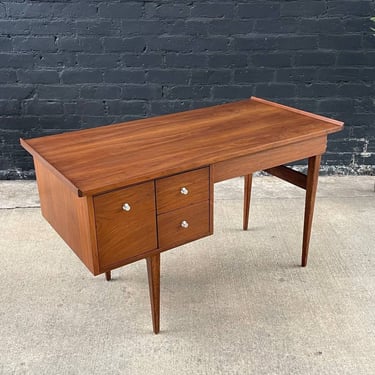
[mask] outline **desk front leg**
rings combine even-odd
[[[304,220],[303,240],[302,251],[302,258],[301,263],[302,267],[306,267],[307,263],[311,231],[316,194],[318,181],[321,158],[321,155],[317,155],[308,159],[308,169],[306,185],[305,211]]]
[[[149,288],[151,307],[152,320],[153,326],[153,330],[155,334],[159,333],[160,327],[160,253],[146,258],[147,264],[148,278]]]
[[[243,230],[247,230],[248,228],[249,214],[251,195],[252,183],[252,174],[248,174],[244,176],[244,197],[243,218]]]

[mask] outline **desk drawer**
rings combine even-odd
[[[129,258],[157,248],[156,219],[156,215],[154,191],[154,182],[151,181],[100,195],[94,197],[94,204],[99,263],[101,268],[120,263]]]
[[[159,247],[162,248],[167,248],[179,245],[206,236],[210,234],[210,228],[209,221],[210,223],[209,200],[184,208],[162,214],[158,216]]]
[[[196,170],[187,172],[156,180],[156,193],[158,214],[164,213],[200,202],[205,201],[209,199],[209,168],[203,168]]]

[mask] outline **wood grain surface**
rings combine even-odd
[[[69,182],[69,187],[78,194],[90,195],[151,179],[165,176],[234,158],[271,149],[339,131],[344,123],[254,98],[237,102],[173,114],[96,128],[25,140],[21,139],[21,145],[35,157],[44,160],[59,174]]]

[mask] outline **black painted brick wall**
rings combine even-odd
[[[345,171],[374,173],[375,160],[375,97],[374,93],[375,67],[375,38],[370,31],[370,16],[375,14],[375,0],[363,0],[233,1],[229,0],[209,1],[110,1],[25,1],[0,1],[0,174],[2,178],[19,178],[32,176],[32,159],[18,144],[19,137],[32,137],[178,111],[240,99],[255,95],[346,121],[345,131],[331,136],[323,164],[340,167]]]

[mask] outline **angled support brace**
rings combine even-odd
[[[307,184],[307,176],[304,174],[287,167],[283,166],[276,166],[278,167],[269,168],[264,171],[272,175],[288,182],[294,185],[306,190]]]

